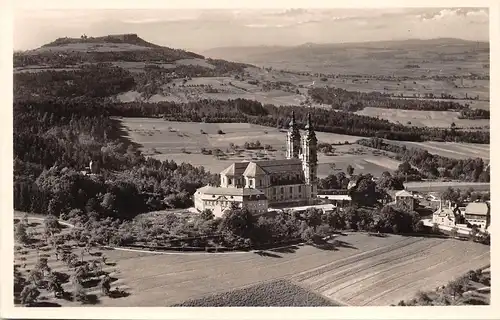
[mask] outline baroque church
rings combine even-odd
[[[280,208],[314,204],[317,196],[317,140],[311,120],[310,114],[308,114],[305,132],[302,136],[292,111],[292,117],[286,137],[286,160],[267,160],[236,162],[232,164],[220,173],[220,187],[206,186],[198,189],[194,195],[195,208],[199,211],[211,209],[215,216],[220,216],[232,206],[246,208],[254,214],[261,214],[267,212],[269,208]]]

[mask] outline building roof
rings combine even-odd
[[[350,201],[352,200],[350,196],[349,195],[335,194],[329,195],[324,194],[320,195],[317,195],[318,198],[329,199],[329,200],[346,201]]]
[[[237,162],[232,164],[222,171],[221,174],[223,174],[229,176],[238,176],[243,174],[249,163],[250,162]]]
[[[397,197],[413,197],[413,195],[409,192],[405,190],[401,190],[395,193],[396,198]]]
[[[292,207],[284,208],[281,210],[288,210],[293,212],[296,211],[304,211],[311,208],[323,210],[332,210],[336,208],[335,205],[331,204],[324,204],[320,205],[312,205],[308,206]]]
[[[301,160],[297,159],[286,159],[282,160],[266,160],[254,161],[254,163],[258,165],[263,171],[269,174],[286,172],[290,172],[297,173],[302,172],[302,164]]]
[[[478,203],[473,202],[468,204],[465,209],[465,214],[486,215],[484,216],[488,215],[489,209],[487,204],[483,202],[476,202]]]
[[[240,196],[261,195],[265,194],[263,192],[257,189],[247,188],[240,188],[230,187],[226,188],[209,186],[205,186],[203,187],[198,189],[197,192],[210,195],[217,195]]]
[[[259,165],[254,162],[250,162],[247,167],[243,174],[244,176],[253,177],[254,177],[267,174],[267,172],[262,169]]]

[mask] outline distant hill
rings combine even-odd
[[[122,67],[134,72],[142,72],[144,68],[153,67],[160,71],[166,68],[177,74],[177,77],[200,76],[211,76],[222,75],[234,72],[239,72],[251,65],[239,63],[234,63],[219,59],[207,59],[202,55],[193,52],[156,45],[141,38],[136,34],[118,34],[98,37],[88,37],[84,35],[79,38],[59,38],[34,50],[15,52],[13,56],[15,72],[30,70],[45,70],[71,68],[79,68],[88,64],[107,63]]]
[[[174,49],[153,44],[144,40],[135,34],[123,34],[119,35],[111,35],[99,37],[60,38],[37,49],[19,52],[14,52],[14,67],[21,67],[33,65],[65,66],[86,63],[96,63],[121,61],[134,62],[146,62],[169,63],[183,59],[204,59],[204,56],[191,52],[179,49]]]
[[[416,39],[352,43],[339,43],[323,44],[309,43],[292,47],[268,47],[264,46],[252,47],[223,47],[207,50],[202,53],[210,57],[257,64],[262,65],[271,65],[276,62],[304,63],[315,62],[335,63],[350,59],[381,60],[413,59],[423,61],[427,60],[438,61],[449,58],[454,55],[461,55],[459,59],[475,59],[478,54],[489,54],[489,43],[450,38],[439,38],[426,40]]]
[[[41,47],[58,47],[70,44],[78,44],[87,43],[91,44],[102,43],[113,43],[130,44],[143,47],[150,48],[162,48],[162,47],[146,41],[141,38],[136,34],[118,34],[116,35],[110,35],[99,37],[91,37],[83,36],[79,38],[59,38],[52,42],[44,45]]]

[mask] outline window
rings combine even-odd
[[[298,192],[301,193],[302,192],[301,187],[302,186],[298,186]]]
[[[292,193],[293,193],[293,187],[289,187],[289,192]]]
[[[250,187],[254,186],[253,185],[253,179],[250,179],[249,182]]]
[[[258,181],[259,187],[262,186],[262,181],[260,178]]]
[[[276,188],[273,188],[273,195],[276,195]]]
[[[284,193],[284,189],[282,186],[280,189],[280,193],[283,194]]]

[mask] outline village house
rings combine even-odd
[[[488,203],[482,202],[473,202],[468,204],[465,208],[464,213],[465,220],[471,225],[475,225],[484,232],[489,226],[490,222],[490,208]]]

